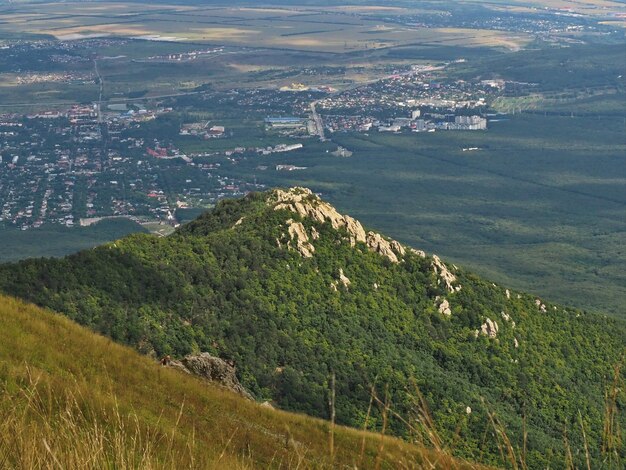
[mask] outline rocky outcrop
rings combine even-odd
[[[450,306],[450,305],[447,299],[443,299],[443,301],[439,304],[438,309],[439,313],[443,314],[449,317],[452,313]]]
[[[356,242],[365,242],[366,238],[365,231],[359,221],[349,216],[340,214],[333,206],[323,201],[309,189],[296,187],[286,191],[278,189],[273,191],[273,196],[274,210],[288,210],[298,214],[303,217],[307,217],[321,223],[329,222],[334,229],[344,228],[347,231],[351,245],[355,245]]]
[[[351,284],[351,283],[350,279],[346,276],[345,275],[342,268],[340,268],[339,271],[338,275],[338,279],[332,282],[330,286],[333,291],[337,292],[338,290],[338,286],[341,285],[347,290]]]
[[[399,257],[404,256],[406,252],[403,246],[398,242],[394,240],[388,241],[379,234],[371,231],[367,233],[366,243],[369,249],[387,258],[394,263],[399,263]]]
[[[316,229],[315,227],[311,227],[311,237],[313,240],[317,240],[320,238],[320,234],[319,233]]]
[[[461,290],[461,286],[452,286],[456,281],[456,277],[447,267],[441,260],[437,255],[433,255],[432,260],[432,266],[435,273],[439,276],[440,280],[444,282],[446,287],[449,292],[453,292]]]
[[[344,275],[343,269],[340,268],[339,273],[339,282],[346,288],[348,288],[350,286],[351,282],[349,278]]]
[[[357,242],[365,243],[370,251],[377,253],[395,263],[399,263],[406,254],[406,248],[397,241],[385,238],[376,232],[366,232],[359,221],[347,215],[342,215],[330,204],[322,200],[308,188],[296,187],[287,190],[275,189],[267,200],[267,204],[275,210],[287,210],[319,223],[329,223],[335,229],[345,229],[348,235],[348,239],[351,245],[355,246]],[[320,237],[318,231],[312,226],[310,236],[299,222],[288,221],[289,225],[289,232],[292,240],[298,240],[298,250],[304,257],[311,257],[315,250],[308,239],[316,240]],[[450,284],[457,279],[436,256],[433,265],[452,293],[455,289]],[[426,253],[420,250],[410,249],[409,251],[425,259]],[[457,291],[461,287],[456,287]]]
[[[189,374],[195,375],[203,379],[216,384],[241,395],[249,399],[253,399],[249,392],[242,386],[236,376],[236,370],[234,365],[222,359],[213,356],[206,352],[195,355],[189,355],[185,357],[180,361],[174,360],[169,361],[167,366]]]
[[[391,262],[398,263],[401,257],[405,255],[406,250],[398,241],[384,239],[380,234],[373,232],[366,233],[363,227],[359,221],[347,215],[342,215],[331,205],[323,201],[308,189],[296,187],[288,190],[274,190],[268,202],[274,205],[274,210],[287,210],[321,223],[330,223],[334,229],[345,229],[348,235],[349,242],[353,247],[358,241],[366,244],[370,250],[388,258]],[[318,239],[319,233],[312,231],[311,238]]]
[[[497,322],[491,320],[491,319],[487,318],[485,322],[481,326],[480,332],[477,331],[476,333],[479,333],[490,338],[496,338],[498,331],[498,326]]]
[[[426,254],[424,251],[415,249],[413,248],[408,249],[414,254],[422,258],[426,258]]]
[[[547,311],[546,305],[542,303],[543,302],[539,299],[535,299],[535,304],[541,312],[546,313]]]
[[[288,227],[288,232],[290,237],[292,241],[295,241],[296,245],[296,250],[304,257],[308,258],[312,257],[315,251],[315,247],[310,243],[308,235],[302,223],[290,219],[287,221]]]
[[[516,327],[516,323],[515,322],[510,315],[503,311],[502,310],[501,315],[505,322],[509,322],[510,323],[512,328],[514,329]]]

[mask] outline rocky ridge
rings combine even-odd
[[[393,263],[401,263],[408,252],[426,259],[426,252],[403,246],[399,241],[384,237],[380,234],[372,231],[366,232],[361,223],[357,220],[347,215],[340,214],[333,206],[322,200],[308,188],[295,187],[287,190],[277,189],[272,191],[267,203],[275,210],[286,210],[319,223],[330,223],[334,229],[345,229],[349,243],[353,246],[358,242],[364,243],[369,250],[386,258]],[[319,239],[319,235],[313,226],[310,235],[302,223],[289,218],[287,222],[287,229],[288,241],[295,242],[293,248],[305,258],[313,257],[315,250],[312,240]],[[443,282],[447,290],[451,293],[458,292],[461,288],[457,283],[456,277],[450,269],[437,255],[432,255],[432,270],[438,277],[438,283]],[[283,246],[283,241],[277,240],[278,246]],[[446,305],[443,310],[448,314],[449,310]],[[287,246],[292,247],[287,241]]]

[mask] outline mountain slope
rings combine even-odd
[[[183,355],[197,350],[235,360],[242,383],[259,399],[273,399],[280,407],[328,418],[329,376],[336,374],[337,421],[361,427],[367,411],[372,383],[381,395],[387,387],[395,414],[412,424],[415,398],[421,393],[431,408],[440,438],[463,457],[504,465],[497,439],[485,439],[492,412],[506,426],[515,446],[522,448],[524,420],[528,433],[526,460],[531,468],[564,467],[563,431],[567,430],[570,447],[582,450],[584,438],[577,418],[581,414],[593,464],[601,463],[606,386],[612,381],[613,367],[625,353],[626,329],[622,322],[557,306],[525,294],[510,291],[372,232],[366,232],[358,221],[342,215],[307,190],[298,187],[288,191],[277,190],[223,203],[166,238],[138,234],[61,260],[30,260],[0,267],[0,289],[68,315],[80,323],[146,353]],[[389,423],[394,433],[409,436],[420,432],[398,418]],[[375,412],[369,426],[380,427],[382,416]],[[584,453],[574,455],[577,464],[584,464]],[[617,424],[626,425],[626,414],[620,414]],[[617,405],[624,406],[623,392]]]
[[[299,415],[268,409],[187,375],[158,366],[155,362],[109,340],[98,336],[62,317],[8,297],[0,296],[0,312],[3,326],[0,330],[0,468],[117,468],[122,469],[149,468],[265,468],[269,466],[288,468],[328,468],[331,462],[328,456],[329,423]],[[388,437],[382,441],[379,435],[338,427],[335,431],[335,464],[341,466],[375,467],[377,460],[385,468],[394,468],[400,463],[405,468],[421,468],[427,461],[464,468],[475,468]],[[362,443],[366,448],[361,462],[360,451]]]

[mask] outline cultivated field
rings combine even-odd
[[[348,8],[342,7],[318,9],[309,7],[271,8],[232,8],[196,6],[130,4],[110,2],[92,3],[68,3],[7,6],[0,8],[0,33],[45,35],[63,40],[99,37],[135,37],[149,40],[215,43],[227,45],[329,52],[348,52],[408,45],[454,45],[467,47],[478,46],[518,49],[531,40],[526,35],[476,29],[410,27],[399,25],[392,21],[395,15],[415,14],[417,10],[405,8],[358,7]],[[392,16],[388,22],[380,18],[381,12]]]

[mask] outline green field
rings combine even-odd
[[[132,221],[120,218],[116,219],[105,220],[87,227],[68,228],[56,225],[45,225],[41,228],[22,231],[12,228],[0,228],[0,262],[5,262],[34,257],[48,257],[52,256],[59,257],[84,249],[90,248],[121,237],[131,233],[147,231],[138,224]]]

